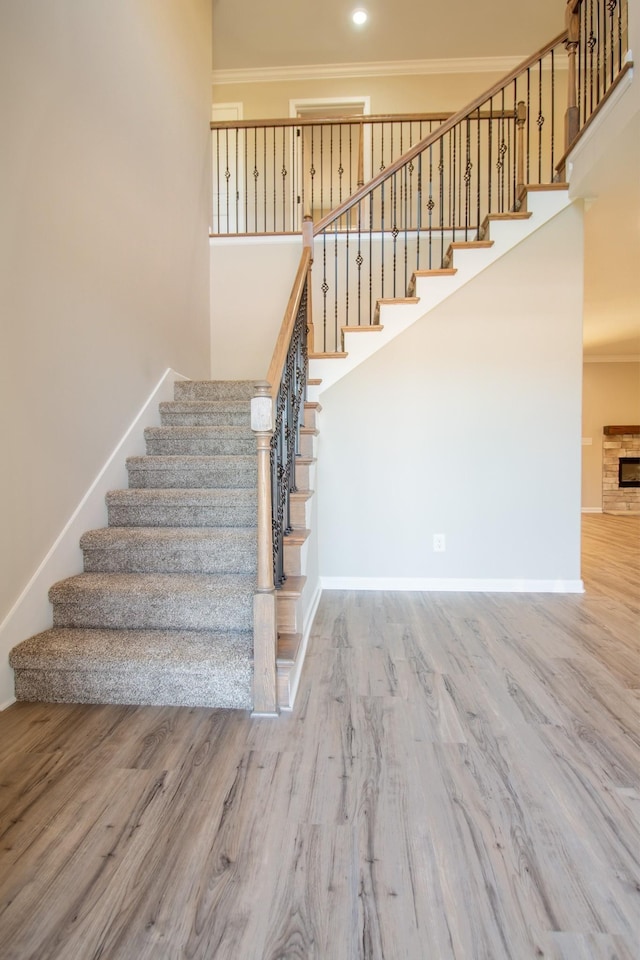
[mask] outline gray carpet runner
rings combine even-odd
[[[256,442],[250,427],[251,382],[186,381],[175,383],[174,402],[160,404],[161,426],[145,430],[147,455],[127,459],[129,489],[107,493],[108,528],[86,532],[81,539],[85,572],[53,585],[48,595],[53,605],[53,628],[22,642],[11,653],[18,700],[202,706],[250,709],[252,705],[252,610],[256,568]]]

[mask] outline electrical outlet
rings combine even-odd
[[[446,538],[444,534],[433,534],[433,552],[446,552]]]

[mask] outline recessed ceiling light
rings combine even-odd
[[[361,9],[357,9],[352,15],[352,19],[355,25],[362,25],[368,20],[368,15],[366,11]]]

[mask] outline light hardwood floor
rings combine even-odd
[[[640,518],[589,516],[584,519],[584,575],[588,592],[583,596],[330,593],[322,598],[295,712],[276,721],[211,710],[16,704],[0,715],[0,955],[3,960],[295,960],[529,960],[631,960],[640,957],[640,810],[638,709],[640,705]]]

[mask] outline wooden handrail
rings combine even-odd
[[[314,225],[314,235],[318,235],[335,221],[342,217],[381,184],[390,178],[459,123],[468,118],[489,100],[500,92],[527,70],[536,64],[553,49],[567,39],[566,28],[562,33],[520,64],[504,77],[448,119],[433,132],[403,153],[403,155],[374,177],[363,187],[357,190],[331,212]]]
[[[273,399],[277,396],[296,318],[311,262],[311,251],[310,247],[304,247],[292,289],[266,378],[271,388],[271,395]]]
[[[214,121],[210,123],[211,129],[250,129],[257,126],[274,127],[296,127],[345,124],[376,123],[400,122],[404,123],[415,122],[441,122],[452,115],[452,110],[447,112],[364,115],[349,115],[334,117],[322,117],[270,118],[266,119],[258,118],[242,120]]]
[[[444,122],[454,115],[453,111],[446,112],[367,115],[353,115],[328,118],[271,118],[265,119],[259,118],[243,120],[213,121],[209,124],[212,130],[252,129],[258,127],[273,127],[278,128],[316,126],[359,125],[393,123]],[[506,112],[494,111],[491,115],[494,119],[508,116]],[[488,119],[491,114],[487,113],[480,116]]]

